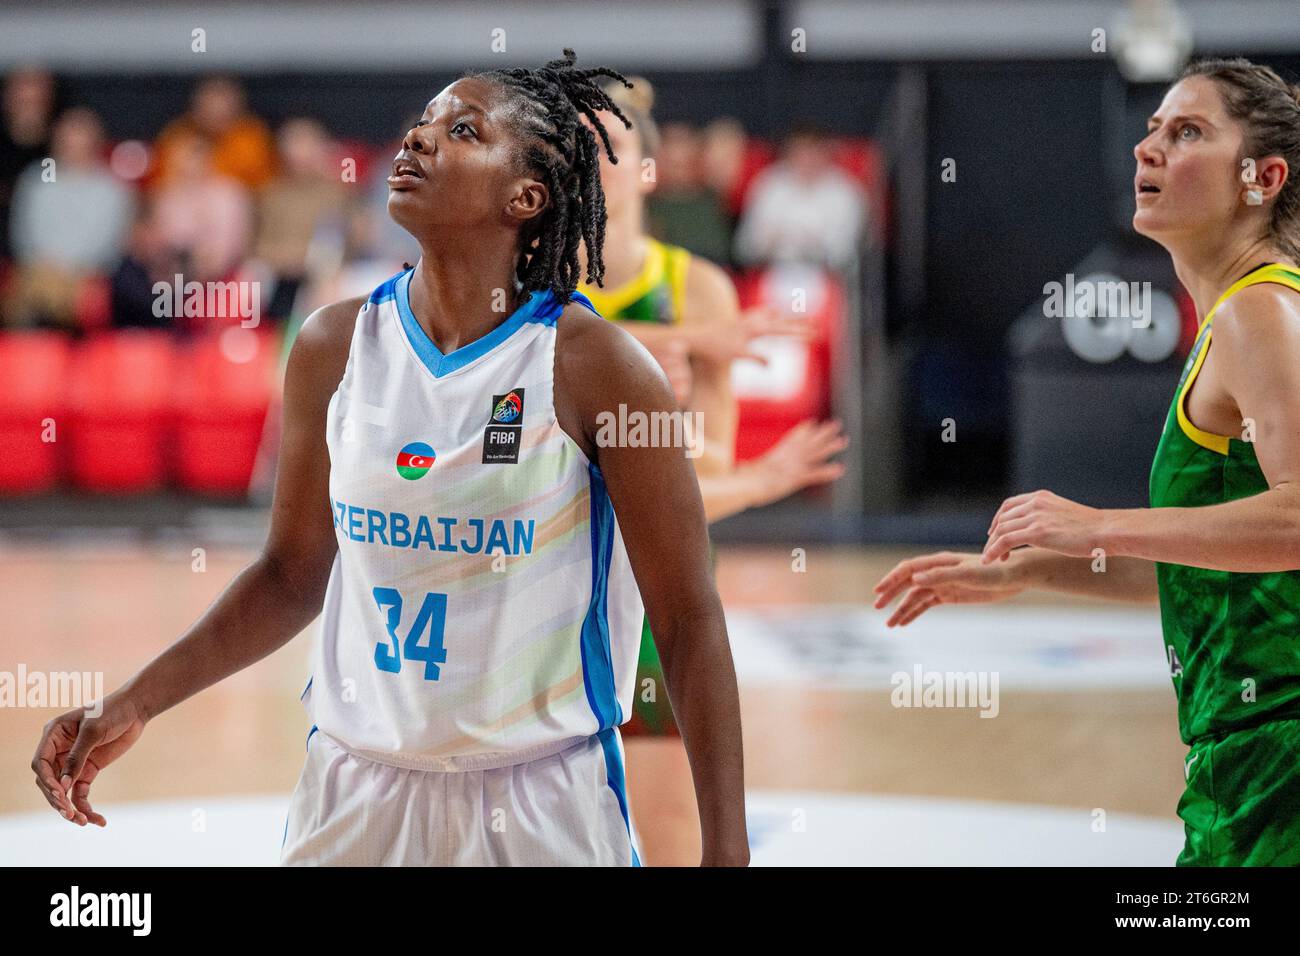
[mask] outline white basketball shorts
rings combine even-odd
[[[280,865],[403,866],[610,866],[640,865],[627,812],[621,741],[614,729],[583,739],[560,752],[524,763],[487,769],[446,772],[408,769],[374,761],[347,751],[337,740],[314,728],[308,736],[306,761],[290,802]]]

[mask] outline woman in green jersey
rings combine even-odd
[[[934,605],[996,601],[1032,588],[1159,604],[1183,740],[1190,748],[1185,765],[1186,789],[1178,807],[1187,838],[1178,865],[1300,865],[1300,265],[1300,91],[1267,68],[1239,59],[1195,62],[1168,91],[1135,152],[1136,231],[1163,245],[1203,319],[1176,391],[1150,473],[1150,509],[1093,509],[1042,490],[1007,499],[993,518],[982,555],[934,554],[902,562],[876,585],[878,608],[903,595],[887,624],[903,626]],[[1092,572],[1098,554],[1105,555],[1105,573]]]

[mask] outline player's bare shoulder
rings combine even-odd
[[[310,314],[299,329],[290,353],[286,375],[286,388],[300,387],[317,396],[323,393],[327,400],[337,387],[345,370],[356,320],[359,312],[368,297],[357,296],[320,307]]]
[[[671,396],[671,389],[660,367],[647,350],[628,332],[578,303],[569,303],[556,322],[553,403],[560,425],[591,458],[596,454],[588,436],[595,434],[597,417],[602,411],[614,409],[621,402],[634,406],[645,395],[664,391]]]
[[[1242,289],[1226,301],[1215,315],[1213,332],[1218,364],[1232,372],[1237,379],[1244,381],[1259,377],[1280,381],[1294,379],[1294,357],[1300,350],[1300,293],[1289,287],[1274,283],[1261,283]]]
[[[635,338],[616,323],[608,321],[579,303],[569,303],[557,321],[555,370],[556,386],[590,395],[605,394],[623,384],[646,377],[662,378],[662,372],[650,354]]]
[[[1300,321],[1300,293],[1288,286],[1271,282],[1262,282],[1242,289],[1228,299],[1214,315],[1215,339],[1220,339],[1226,329],[1240,334],[1266,336],[1294,328]]]
[[[715,264],[698,256],[691,256],[686,272],[684,302],[682,321],[687,324],[702,324],[709,323],[734,324],[739,320],[739,304],[735,285],[725,271]]]

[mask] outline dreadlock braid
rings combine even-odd
[[[517,274],[525,293],[548,288],[563,302],[567,302],[581,278],[578,251],[580,241],[587,249],[587,282],[603,284],[604,268],[602,249],[607,218],[599,165],[601,144],[612,163],[617,163],[606,129],[596,114],[604,110],[616,115],[630,130],[632,123],[599,84],[598,77],[612,78],[631,88],[624,75],[607,68],[576,70],[574,51],[566,48],[562,59],[552,60],[540,69],[511,68],[473,75],[498,84],[515,95],[518,105],[515,122],[527,138],[521,160],[541,177],[551,196],[547,208],[523,231]],[[600,144],[581,118],[585,116],[600,137]]]

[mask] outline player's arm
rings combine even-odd
[[[1014,551],[1006,561],[984,563],[978,553],[938,552],[901,561],[875,585],[874,608],[883,608],[902,596],[886,623],[888,627],[907,625],[931,607],[946,604],[987,603],[1006,600],[1030,589],[1149,605],[1159,601],[1154,563],[1140,558],[1122,557],[1109,558],[1102,564],[1098,559],[1072,557],[1033,547]]]
[[[665,377],[645,349],[615,326],[571,305],[559,325],[555,375],[556,409],[562,426],[602,471],[663,664],[667,688],[691,765],[701,821],[703,864],[745,865],[749,857],[745,823],[742,744],[738,694],[722,607],[709,569],[707,525],[695,475],[683,448],[597,446],[600,416],[626,404],[629,413],[657,414],[677,410]]]
[[[329,497],[329,467],[322,467],[327,408],[346,364],[351,328],[362,299],[355,299],[322,308],[307,319],[296,337],[286,368],[282,436],[268,536],[258,557],[240,573],[189,631],[141,671],[126,687],[149,718],[273,652],[303,630],[319,614],[337,546]]]
[[[753,507],[769,504],[808,486],[833,480],[843,473],[844,465],[828,460],[848,445],[837,422],[802,422],[785,435],[776,446],[757,459],[736,466],[734,453],[739,410],[730,381],[733,354],[700,348],[690,356],[692,390],[685,407],[702,417],[704,438],[702,453],[694,461],[707,520],[711,523]],[[792,321],[769,310],[754,310],[743,321],[734,285],[724,271],[706,260],[693,256],[687,273],[682,330],[700,340],[748,342],[759,335],[790,333]],[[793,326],[799,335],[806,335],[805,324]]]
[[[731,383],[731,359],[704,352],[696,352],[690,355],[692,388],[685,408],[697,414],[702,423],[703,442],[693,463],[701,481],[710,476],[729,476],[733,471],[738,411]],[[682,326],[688,334],[709,329],[726,334],[737,335],[739,328],[739,305],[735,288],[729,277],[717,266],[698,257],[692,257],[686,272]],[[714,521],[720,516],[710,513],[708,491],[703,488],[707,518]]]
[[[613,324],[623,329],[654,354],[681,343],[691,358],[699,357],[713,361],[729,363],[735,359],[748,358],[763,362],[767,359],[752,347],[753,340],[767,335],[782,335],[805,339],[811,338],[813,333],[804,319],[790,316],[768,306],[756,306],[738,312],[735,321],[724,323],[685,322],[666,324],[625,320],[611,320]],[[709,263],[703,262],[718,273],[730,286],[730,281],[721,270]]]
[[[150,718],[271,653],[298,634],[318,615],[337,548],[328,491],[328,469],[321,462],[327,406],[345,367],[351,328],[361,300],[352,300],[320,309],[307,319],[291,351],[286,374],[281,447],[269,535],[262,550],[183,636],[152,660],[121,688],[106,697],[99,715],[80,707],[47,723],[32,766],[40,789],[54,808],[77,824],[106,822],[89,805],[88,790],[96,775],[134,743]]]
[[[1241,290],[1215,319],[1213,350],[1217,371],[1243,422],[1253,422],[1256,455],[1269,489],[1256,495],[1210,506],[1131,509],[1092,509],[1042,490],[1008,499],[995,517],[984,556],[989,562],[1006,556],[1012,548],[1027,544],[1084,557],[1099,548],[1109,556],[1121,555],[1180,565],[1235,572],[1261,572],[1300,569],[1300,296],[1275,285],[1260,285]]]
[[[612,323],[625,331],[652,352],[665,348],[676,342],[683,342],[690,346],[689,338],[678,325],[653,322],[614,319]]]

